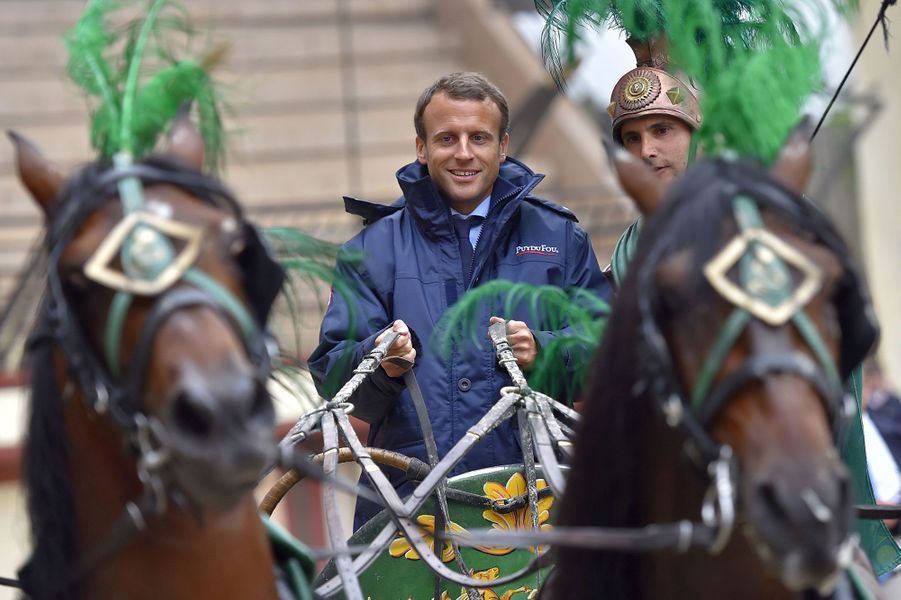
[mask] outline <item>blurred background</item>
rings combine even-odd
[[[542,22],[530,0],[192,0],[182,3],[194,17],[199,45],[226,42],[230,51],[216,75],[225,85],[229,154],[222,176],[260,225],[298,227],[322,239],[341,243],[358,231],[362,223],[344,213],[342,195],[389,203],[399,196],[394,171],[415,158],[412,112],[419,93],[441,75],[458,70],[481,70],[500,87],[510,101],[512,121],[510,152],[547,177],[535,192],[572,209],[591,236],[600,263],[606,265],[617,237],[636,216],[608,170],[600,140],[610,125],[605,109],[617,78],[634,65],[634,58],[618,32],[603,32],[580,49],[581,61],[564,96],[558,92],[544,69],[537,49]],[[901,213],[895,197],[901,188],[901,78],[892,61],[901,59],[897,43],[886,49],[878,29],[816,143],[817,171],[808,194],[833,216],[864,269],[884,331],[879,356],[888,382],[901,382]],[[0,0],[0,128],[20,131],[67,171],[91,160],[85,102],[65,75],[66,54],[60,36],[76,22],[84,6],[83,0]],[[0,532],[0,576],[12,576],[28,552],[28,533],[19,481],[20,436],[27,413],[27,398],[21,390],[29,375],[21,366],[21,349],[42,290],[24,276],[35,270],[29,259],[40,236],[41,216],[15,177],[11,144],[0,143]],[[835,21],[825,62],[827,86],[836,86],[879,10],[878,0],[860,0],[859,21],[849,28]],[[299,330],[290,325],[283,306],[274,326],[286,348],[303,360],[314,349],[326,289],[304,293]],[[280,506],[278,518],[309,543],[322,543],[322,518],[310,484],[305,483]],[[299,415],[303,405],[285,393],[278,400],[283,429]],[[818,120],[829,97],[812,99],[807,109]]]

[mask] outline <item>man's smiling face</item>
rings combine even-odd
[[[620,132],[623,145],[626,150],[649,165],[660,179],[669,182],[682,174],[687,167],[692,131],[690,127],[680,119],[664,115],[648,115],[629,119],[623,123]]]
[[[426,165],[433,182],[449,206],[466,215],[489,195],[499,172],[500,164],[506,159],[507,134],[500,136],[501,111],[491,99],[482,100],[454,99],[443,93],[436,93],[423,111],[423,122],[427,139],[416,138],[417,157],[420,163]]]

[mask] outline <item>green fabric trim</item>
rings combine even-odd
[[[851,391],[854,395],[857,406],[857,412],[850,425],[843,448],[843,457],[850,470],[857,502],[865,504],[875,504],[875,499],[868,473],[861,416],[862,382],[862,372],[860,366],[852,372],[849,383]],[[860,536],[861,544],[869,559],[877,576],[890,572],[901,563],[901,551],[882,520],[868,520],[858,519],[857,530]]]
[[[624,280],[629,264],[635,255],[640,234],[642,220],[638,219],[627,228],[620,237],[615,246],[610,259],[610,268],[613,275],[615,285],[618,289]]]
[[[315,562],[308,548],[265,515],[261,515],[261,519],[266,529],[272,548],[275,562],[282,568],[288,584],[297,600],[313,600],[314,596],[311,583],[315,575]]]
[[[133,297],[129,292],[119,291],[114,296],[110,308],[106,323],[105,334],[105,346],[107,362],[110,373],[115,377],[120,376],[119,352],[124,320]]]
[[[123,207],[124,214],[130,214],[144,207],[143,187],[140,179],[134,176],[121,178],[117,183],[117,188]],[[123,169],[132,165],[132,160],[129,154],[118,153],[113,158],[114,163],[117,168]]]
[[[726,357],[745,328],[752,318],[750,313],[743,309],[734,309],[709,353],[692,390],[691,399],[692,409],[695,413],[699,412],[704,399],[710,390],[714,377],[719,372]]]
[[[873,596],[853,564],[845,571],[848,577],[856,597],[859,600],[877,600],[875,596]]]
[[[184,273],[183,279],[195,285],[209,294],[228,312],[235,318],[246,339],[251,339],[256,331],[257,327],[256,322],[252,316],[233,294],[215,280],[199,270],[193,268]]]
[[[801,310],[793,315],[792,320],[806,342],[816,356],[823,370],[829,381],[829,385],[834,386],[836,390],[841,384],[841,379],[837,369],[835,361],[818,332],[816,327],[810,319],[805,311]]]

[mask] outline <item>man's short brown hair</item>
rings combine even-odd
[[[436,93],[443,93],[453,100],[470,100],[483,101],[488,98],[497,105],[501,113],[499,139],[507,133],[509,124],[509,108],[505,97],[497,87],[481,74],[476,72],[457,72],[442,77],[423,92],[418,99],[414,115],[414,126],[419,139],[426,141],[426,133],[423,120],[423,112]]]

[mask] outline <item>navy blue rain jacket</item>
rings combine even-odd
[[[309,365],[320,393],[328,398],[351,377],[353,369],[374,346],[374,339],[396,319],[402,319],[411,329],[417,353],[414,371],[425,398],[440,458],[496,403],[502,387],[512,383],[498,364],[487,336],[482,347],[457,347],[446,363],[437,355],[430,337],[440,317],[469,287],[497,279],[540,285],[589,288],[608,301],[610,288],[600,269],[588,237],[569,210],[528,194],[544,178],[513,158],[506,158],[493,189],[490,208],[474,252],[471,283],[465,282],[458,243],[448,208],[429,177],[427,168],[415,161],[396,172],[404,196],[393,207],[346,198],[346,211],[363,217],[368,226],[344,246],[366,257],[358,264],[338,260],[338,273],[352,282],[354,331],[349,330],[352,320],[346,298],[334,292],[320,330],[320,344],[310,358]],[[355,415],[371,423],[369,444],[426,460],[426,453],[415,410],[401,378],[392,379],[379,368],[354,395]],[[522,462],[517,426],[510,419],[482,440],[459,464],[452,474],[498,465]],[[500,314],[500,306],[485,308],[483,317],[486,335],[490,315],[530,322],[526,307],[514,314]],[[357,527],[376,511],[374,506],[360,500],[357,510]],[[400,473],[389,469],[389,477],[402,494],[413,489]],[[556,332],[533,330],[539,349],[552,339]]]

